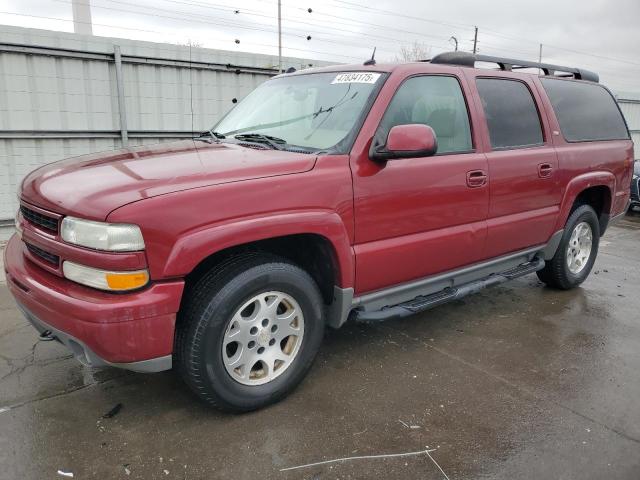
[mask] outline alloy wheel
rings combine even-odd
[[[229,322],[224,337],[222,348],[222,355],[226,370],[235,381],[245,385],[261,385],[271,381],[284,373],[294,360],[299,352],[304,334],[304,317],[298,302],[290,295],[277,291],[269,291],[255,295],[240,307]]]

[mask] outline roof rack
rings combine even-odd
[[[599,83],[599,77],[597,73],[582,69],[530,61],[513,59],[493,56],[472,54],[465,52],[446,52],[435,56],[430,62],[436,64],[445,64],[471,67],[475,67],[475,62],[482,62],[495,63],[499,66],[501,70],[510,71],[525,68],[538,68],[543,71],[545,75],[554,76],[571,76],[576,79],[589,81]],[[565,75],[556,75],[556,72],[564,73]]]

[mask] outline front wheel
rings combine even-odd
[[[574,210],[567,221],[561,242],[553,258],[547,262],[544,268],[538,272],[539,279],[551,287],[561,289],[570,289],[576,287],[586,280],[594,264],[598,251],[600,235],[600,230],[598,218],[593,208],[587,205],[582,205]]]
[[[305,271],[281,258],[262,254],[251,254],[231,259],[216,267],[197,282],[189,294],[180,318],[176,346],[176,362],[184,380],[207,404],[231,411],[248,411],[263,407],[284,397],[300,383],[310,367],[320,346],[324,331],[322,299],[317,285]]]

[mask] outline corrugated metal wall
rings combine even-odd
[[[190,137],[193,131],[204,131],[232,107],[234,99],[239,99],[276,73],[277,57],[146,42],[77,35],[67,33],[3,26],[0,30],[0,220],[11,219],[17,209],[16,186],[28,172],[41,165],[67,157],[122,147],[122,133],[114,45],[120,46],[128,145],[139,145]],[[299,68],[327,63],[307,59],[283,58],[283,65]]]
[[[618,98],[618,102],[627,122],[628,127],[634,141],[634,151],[636,159],[640,160],[640,96],[637,98]]]

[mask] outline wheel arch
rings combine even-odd
[[[326,302],[330,303],[334,286],[349,288],[354,284],[354,265],[351,244],[346,228],[339,215],[334,212],[296,212],[265,217],[245,219],[211,226],[192,232],[177,241],[168,257],[163,274],[164,278],[175,277],[186,277],[188,285],[204,271],[208,270],[224,259],[235,254],[252,251],[261,251],[271,253],[286,258],[308,271],[319,285]]]
[[[589,173],[573,178],[569,183],[565,191],[560,208],[560,212],[556,226],[555,231],[563,229],[571,213],[580,205],[589,205],[594,209],[598,217],[600,226],[600,235],[604,234],[608,224],[613,203],[613,192],[615,192],[616,184],[615,176],[610,172],[589,172]]]

